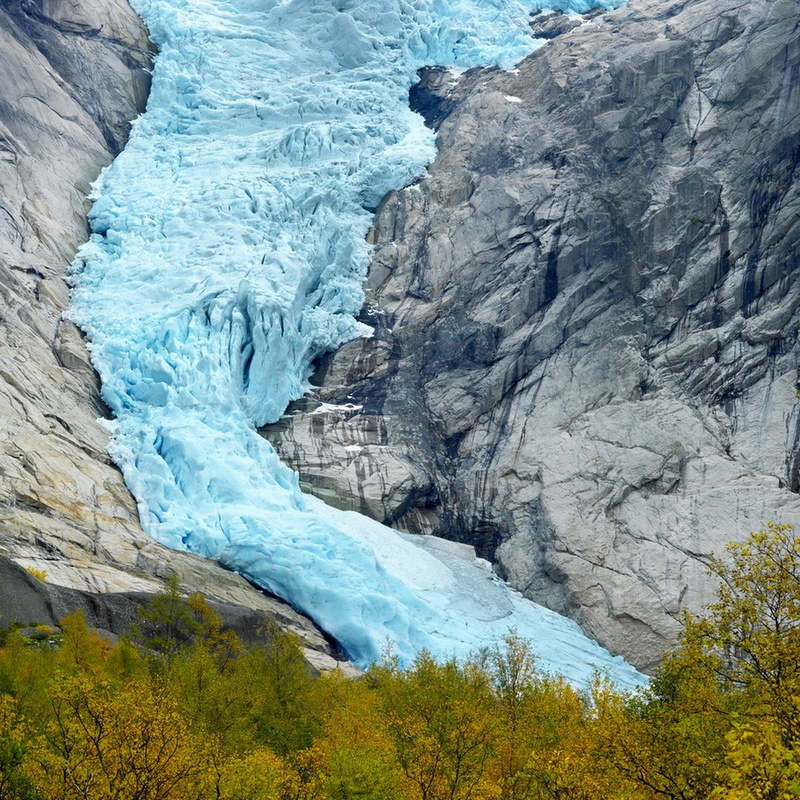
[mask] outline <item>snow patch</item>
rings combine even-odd
[[[321,403],[318,407],[308,413],[311,415],[334,413],[351,413],[359,411],[363,409],[363,405],[347,404],[340,404],[340,405],[325,403]]]

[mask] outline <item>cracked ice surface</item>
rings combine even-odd
[[[297,479],[254,428],[278,418],[289,401],[306,391],[312,358],[368,331],[355,321],[370,248],[365,243],[371,212],[385,193],[418,178],[434,156],[434,138],[406,103],[418,67],[431,63],[459,68],[495,64],[509,69],[533,48],[526,21],[534,0],[134,0],[159,48],[148,111],[136,122],[128,146],[97,183],[91,219],[94,234],[79,255],[71,316],[88,333],[105,400],[114,413],[112,452],[138,502],[143,526],[160,542],[218,559],[313,617],[359,665],[375,660],[387,643],[407,662],[424,646],[439,655],[461,655],[513,628],[533,640],[543,665],[584,683],[598,667],[625,685],[638,681],[635,671],[585,638],[574,624],[532,604],[494,578],[484,563],[462,548],[401,535],[362,517],[331,509],[299,492]],[[568,0],[565,10],[586,10],[586,2]]]

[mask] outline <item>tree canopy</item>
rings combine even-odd
[[[601,677],[584,693],[538,669],[529,643],[514,635],[464,661],[437,661],[424,652],[404,671],[389,657],[357,681],[335,672],[317,676],[304,660],[297,639],[266,620],[268,645],[244,646],[199,594],[184,599],[175,579],[142,612],[129,637],[113,644],[87,627],[80,613],[63,619],[60,633],[31,638],[10,629],[0,645],[0,800],[556,800],[560,798],[626,800],[730,798],[734,800],[784,800],[800,796],[800,632],[800,547],[790,526],[770,524],[710,563],[710,578],[718,581],[717,600],[701,615],[686,615],[683,635],[646,689],[627,694],[618,692]]]

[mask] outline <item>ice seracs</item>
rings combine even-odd
[[[385,194],[419,177],[435,154],[433,135],[407,106],[408,91],[419,68],[429,63],[461,68],[482,65],[512,66],[532,49],[527,16],[539,4],[520,0],[139,0],[134,3],[159,47],[148,110],[136,123],[128,146],[98,183],[91,219],[94,234],[77,259],[72,318],[90,334],[92,359],[102,378],[104,399],[114,413],[112,452],[138,502],[143,525],[158,541],[217,559],[311,615],[361,665],[377,659],[387,644],[406,662],[424,647],[439,655],[463,654],[513,628],[532,638],[544,665],[584,682],[598,668],[625,685],[638,681],[635,671],[585,638],[575,625],[531,604],[502,584],[472,556],[447,544],[415,541],[359,516],[334,510],[300,493],[297,480],[254,429],[281,416],[288,402],[305,392],[313,357],[369,330],[355,321],[369,252],[365,239],[373,209]],[[561,4],[573,10],[585,10],[586,3]]]

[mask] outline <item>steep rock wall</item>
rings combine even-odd
[[[315,395],[295,404],[282,422],[264,431],[312,493],[404,529],[473,543],[526,596],[573,617],[603,644],[647,670],[677,633],[682,609],[700,607],[712,594],[703,564],[711,553],[770,519],[798,519],[798,366],[800,203],[796,170],[800,157],[800,23],[795,0],[632,0],[627,7],[576,26],[545,23],[553,39],[511,72],[473,71],[459,77],[431,69],[412,93],[412,101],[439,130],[439,155],[423,182],[386,197],[377,214],[365,320],[375,326],[375,338],[350,343],[320,364]]]
[[[47,570],[52,579],[80,580],[72,569],[72,559],[108,546],[103,540],[119,529],[140,537],[134,506],[117,470],[110,465],[105,451],[106,435],[95,419],[105,414],[81,338],[74,326],[60,319],[69,299],[64,277],[77,247],[88,235],[85,218],[90,182],[123,146],[129,122],[142,108],[147,92],[149,55],[146,35],[126,3],[96,4],[11,2],[0,11],[0,155],[0,263],[3,313],[0,323],[0,509],[3,545],[13,554],[34,558],[49,547],[65,560],[52,558]],[[100,584],[111,579],[101,571],[93,578]]]

